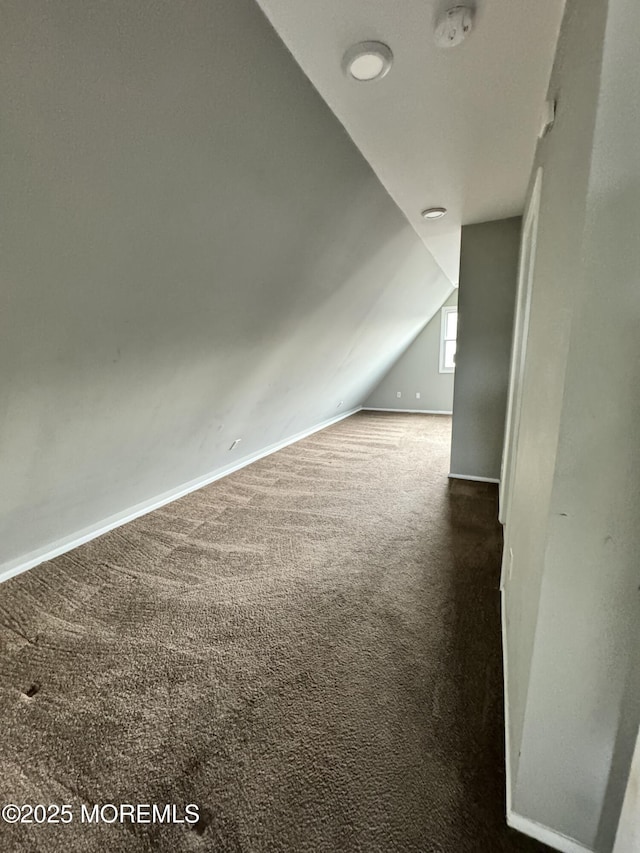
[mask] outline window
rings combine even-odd
[[[456,341],[457,335],[458,313],[457,307],[443,307],[441,314],[441,332],[440,355],[440,365],[439,369],[441,373],[453,373],[455,369]]]

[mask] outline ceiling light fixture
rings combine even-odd
[[[433,207],[423,210],[421,213],[422,218],[428,221],[439,219],[443,217],[447,213],[447,209],[443,207]]]
[[[391,49],[384,43],[373,41],[366,41],[352,46],[345,53],[343,59],[343,71],[359,82],[378,80],[384,77],[391,68],[393,57]]]

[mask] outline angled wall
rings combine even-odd
[[[454,373],[439,373],[441,324],[441,312],[438,310],[389,370],[364,402],[365,408],[451,413],[453,404]],[[457,290],[454,289],[441,307],[457,305]],[[418,392],[421,398],[415,397]],[[402,395],[399,399],[398,392]]]
[[[0,570],[9,570],[80,531],[356,406],[439,305],[451,286],[252,0],[194,0],[188,3],[118,0],[7,0],[0,30],[3,132],[0,141],[4,304],[0,340],[2,426],[0,468]],[[235,438],[243,439],[239,449],[228,451]]]

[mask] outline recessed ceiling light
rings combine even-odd
[[[447,212],[446,208],[442,207],[434,207],[423,210],[420,215],[426,220],[433,220],[438,219],[443,217]]]
[[[346,73],[359,82],[366,82],[380,79],[386,75],[391,68],[393,57],[391,49],[381,42],[367,41],[355,45],[348,49],[343,58],[343,68]]]

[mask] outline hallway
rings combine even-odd
[[[547,849],[505,827],[499,592],[501,533],[496,517],[496,487],[447,479],[451,425],[449,417],[360,413],[6,583],[0,588],[0,709],[5,733],[0,743],[0,800],[10,802],[91,804],[116,803],[198,804],[201,818],[196,825],[146,825],[0,825],[2,851],[174,851],[343,853],[491,853]]]

